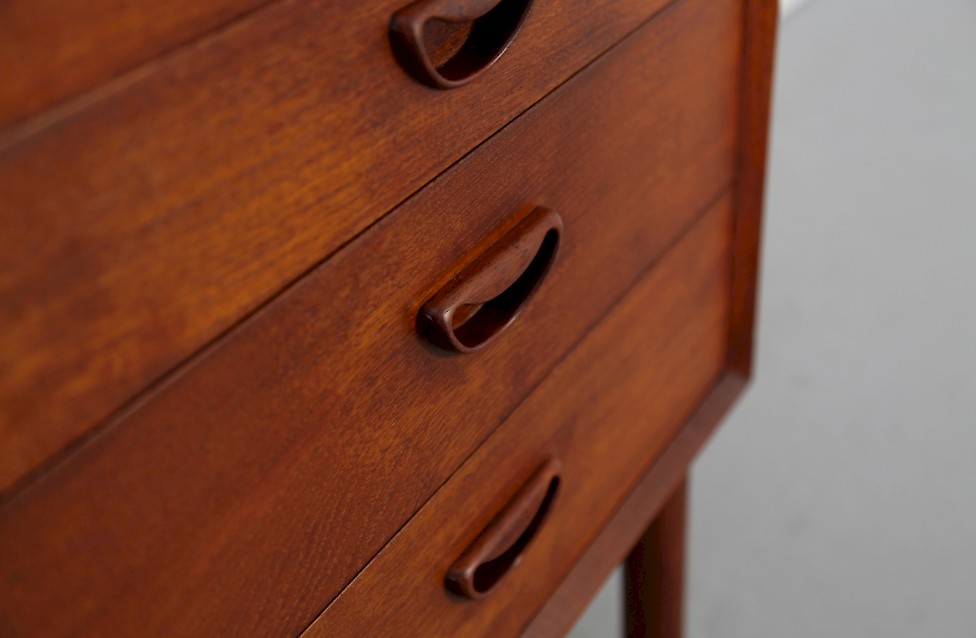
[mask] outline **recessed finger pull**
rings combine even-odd
[[[520,562],[526,549],[545,521],[559,490],[561,465],[554,459],[550,459],[539,468],[473,542],[451,566],[446,576],[447,587],[456,594],[475,600],[485,596]]]
[[[517,34],[532,4],[532,0],[419,0],[394,13],[390,23],[390,40],[393,51],[400,64],[419,81],[436,88],[447,89],[459,87],[474,79],[490,66],[503,54]]]
[[[449,282],[423,304],[418,313],[417,322],[418,331],[431,343],[446,350],[468,353],[483,347],[514,321],[526,302],[548,273],[557,253],[563,222],[558,214],[545,208],[536,208],[495,243],[455,274]]]

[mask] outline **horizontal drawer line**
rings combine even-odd
[[[402,205],[470,156],[520,118],[602,58],[606,53],[632,37],[646,25],[688,1],[673,0],[645,20],[608,48],[604,50],[539,99],[428,180],[359,230],[344,240],[324,256],[302,271],[276,291],[217,333],[201,346],[191,351],[147,384],[139,391],[113,409],[103,418],[61,449],[21,476],[0,492],[0,509],[12,502],[30,486],[110,428],[137,410],[158,393],[166,388],[194,363],[221,345],[222,341],[253,317],[267,308],[313,272],[376,226]],[[0,135],[0,153],[5,152],[4,141]],[[134,77],[143,71],[141,67],[129,74]],[[269,9],[268,4],[255,11]],[[239,20],[231,25],[239,25]]]
[[[706,204],[697,210],[667,247],[661,254],[643,269],[635,273],[632,281],[627,285],[626,290],[617,297],[605,311],[604,317],[609,316],[672,251],[675,247],[681,243],[713,208],[730,192],[735,180],[734,178],[727,181],[717,188]],[[587,337],[604,319],[602,318],[589,324],[579,337],[571,343],[560,356],[556,358],[547,372],[539,381],[528,388],[523,398],[517,403],[499,421],[498,425],[486,434],[477,444],[470,453],[459,462],[456,470],[448,476],[436,487],[427,501],[433,498],[471,458],[505,421],[520,408],[553,373],[580,345]],[[314,616],[309,626],[340,596],[356,578],[372,564],[375,557],[379,555],[424,506],[426,502],[418,507],[401,525],[394,530],[387,540],[376,552],[371,559],[347,580],[332,598]]]

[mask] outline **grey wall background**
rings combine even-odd
[[[976,0],[815,0],[788,17],[780,32],[765,235],[757,376],[751,390],[701,456],[693,472],[686,623],[688,637],[976,637]],[[620,636],[620,578],[616,575],[575,629],[573,638]]]
[[[811,0],[780,0],[780,10],[784,17],[788,17],[800,9],[805,4]]]

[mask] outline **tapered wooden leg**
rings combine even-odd
[[[687,483],[686,479],[678,487],[629,555],[625,565],[625,583],[626,629],[628,638],[680,638],[682,630]]]

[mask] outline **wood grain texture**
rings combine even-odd
[[[6,0],[0,3],[0,97],[0,130],[71,96],[109,80],[149,59],[172,49],[211,29],[218,27],[268,2],[268,0],[210,0],[203,2],[192,0]]]
[[[445,576],[445,586],[453,593],[474,600],[479,600],[490,594],[498,583],[517,567],[540,529],[545,523],[559,493],[562,465],[557,459],[548,458],[494,517],[484,529],[476,533],[472,542],[450,566]]]
[[[447,283],[422,304],[417,316],[417,331],[432,344],[449,352],[472,353],[488,345],[513,323],[528,300],[545,279],[558,253],[559,240],[563,226],[559,214],[547,208],[539,207],[532,210],[507,233],[470,262],[455,272]]]
[[[685,550],[688,487],[686,478],[676,489],[628,555],[624,565],[626,634],[628,638],[681,638],[683,633]]]
[[[299,631],[476,447],[667,247],[732,175],[740,31],[735,0],[693,0],[676,6],[516,121],[188,366],[0,511],[0,617],[13,636],[34,629],[50,635],[120,635],[135,633],[268,635]],[[416,309],[473,253],[505,231],[503,220],[536,202],[560,211],[566,224],[559,259],[516,323],[495,343],[476,355],[454,358],[426,348],[413,332]]]
[[[742,16],[744,33],[739,114],[734,243],[732,273],[732,312],[729,327],[729,369],[694,416],[648,473],[525,631],[526,638],[564,635],[614,568],[624,558],[626,550],[638,539],[683,477],[696,454],[745,387],[752,370],[762,213],[772,76],[776,37],[778,4],[773,0],[744,0]]]
[[[636,539],[640,537],[684,478],[696,455],[745,388],[747,380],[735,371],[727,371],[717,382],[692,416],[674,437],[596,536],[560,584],[551,594],[540,611],[522,631],[522,638],[545,638],[565,635],[612,572],[625,558]]]
[[[597,328],[572,352],[303,634],[303,638],[362,636],[515,636],[549,595],[624,497],[702,398],[725,364],[730,297],[729,278],[732,198],[725,198],[709,211],[691,231]],[[540,461],[552,457],[562,462],[560,494],[519,565],[484,599],[474,603],[451,595],[442,583],[446,569]]]
[[[398,66],[390,51],[386,24],[404,0],[282,0],[121,79],[92,96],[0,134],[0,447],[0,491],[109,416],[127,400],[250,313],[645,20],[667,0],[568,0],[536,6],[515,43],[490,72],[462,90],[436,91],[417,83]]]
[[[415,0],[393,15],[390,22],[390,35],[391,47],[401,66],[419,81],[432,87],[444,89],[458,88],[478,78],[508,49],[530,11],[533,0]],[[469,25],[468,35],[450,55],[444,56],[445,50],[434,43],[442,43],[443,28],[436,25],[446,23]],[[433,31],[438,34],[433,42],[428,43],[427,35]]]

